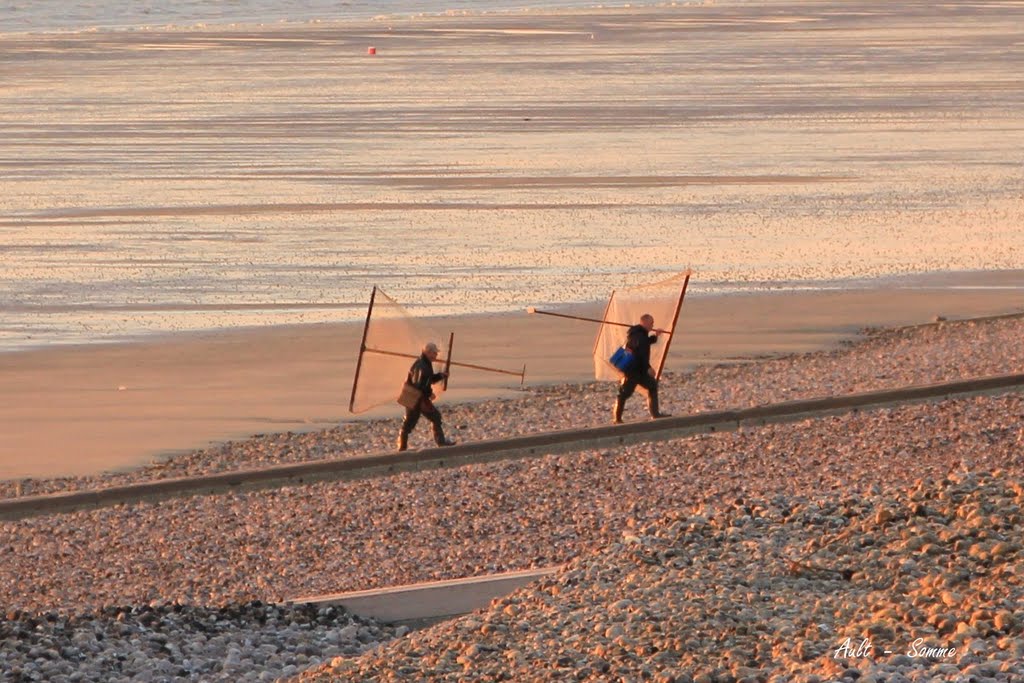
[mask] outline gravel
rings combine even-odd
[[[886,681],[1024,681],[1024,580],[1022,547],[1024,480],[989,474],[957,473],[939,481],[923,479],[906,488],[856,498],[841,494],[822,498],[782,495],[764,499],[738,499],[687,511],[673,511],[651,523],[624,529],[621,538],[596,552],[585,553],[548,578],[492,602],[490,608],[395,641],[355,659],[340,659],[297,677],[300,682],[355,680],[511,681],[534,680],[699,682]]]
[[[999,601],[1019,599],[1019,550],[984,545],[1021,538],[1018,482],[1024,474],[1024,396],[1010,393],[888,408],[663,442],[342,482],[176,499],[0,522],[0,609],[7,612],[0,655],[0,677],[18,680],[117,680],[150,673],[212,678],[286,676],[325,661],[333,672],[352,665],[372,677],[421,676],[405,658],[405,637],[376,655],[330,650],[329,635],[354,625],[345,615],[305,632],[303,612],[288,612],[270,632],[249,607],[309,595],[568,563],[562,575],[521,595],[548,595],[500,607],[512,628],[525,628],[502,653],[544,651],[541,680],[607,675],[595,658],[629,669],[626,680],[641,680],[645,667],[665,680],[754,680],[816,672],[840,634],[861,635],[866,609],[891,610],[884,633],[906,658],[906,635],[934,636],[937,648],[953,641],[945,628],[904,612],[904,592],[923,599],[903,577],[971,574],[947,588],[966,602],[943,604],[955,636],[962,621],[982,634],[962,643],[978,660],[941,658],[929,672],[940,680],[978,664],[976,680],[1019,680],[996,654],[1016,651],[1021,615]],[[699,370],[665,381],[666,407],[676,414],[1024,370],[1021,319],[939,325],[872,335],[843,350]],[[610,384],[538,388],[522,399],[448,407],[448,420],[473,438],[496,438],[525,423],[537,430],[606,423],[613,393]],[[355,424],[319,433],[268,436],[224,446],[217,466],[306,456],[378,451],[393,440],[397,420]],[[468,681],[495,664],[487,621],[493,610],[412,636],[462,643],[454,662]],[[666,594],[662,610],[644,607],[626,619],[645,591],[656,594],[671,587],[637,571],[649,564],[633,556],[647,548],[696,562],[683,568],[658,560],[672,582],[703,579],[705,588]],[[154,647],[148,633],[164,623],[166,645],[183,653],[204,635],[172,614],[221,615],[231,635],[189,654],[189,666]],[[728,609],[742,595],[751,595],[751,624],[763,625],[758,637],[736,633],[736,654],[701,639],[728,632]],[[812,598],[836,609],[826,637],[806,634]],[[398,633],[360,621],[355,637],[363,650]],[[688,617],[670,621],[674,658],[662,654],[665,635],[642,631],[679,610]],[[88,635],[122,628],[118,622],[140,630],[99,646]],[[584,610],[564,623],[544,617],[541,601],[553,609]],[[849,658],[864,681],[881,659]],[[911,681],[918,658],[886,661]],[[777,587],[784,624],[773,624],[768,611]],[[856,541],[815,545],[853,528],[859,529]],[[558,608],[552,586],[581,593]],[[256,664],[255,644],[275,652],[274,663]],[[997,567],[1004,590],[974,575]],[[587,638],[573,644],[581,624],[613,644]],[[628,566],[591,575],[587,562]],[[514,654],[501,654],[508,672],[523,671]],[[896,535],[915,526],[926,546]],[[919,502],[939,515],[905,516]],[[458,637],[429,635],[461,632],[474,618],[481,624]],[[681,535],[696,516],[710,521]],[[424,662],[444,663],[424,645]],[[342,451],[336,441],[343,431],[352,444]],[[634,399],[629,417],[639,417],[642,401]],[[714,607],[693,612],[688,599]]]

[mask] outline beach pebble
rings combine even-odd
[[[6,678],[79,675],[81,680],[108,680],[113,666],[125,677],[151,675],[196,680],[265,680],[309,667],[338,673],[386,671],[467,681],[507,670],[554,679],[604,680],[612,676],[737,679],[798,680],[817,676],[846,637],[855,643],[868,634],[905,652],[913,636],[958,652],[927,664],[940,677],[1002,653],[1010,675],[1024,655],[1019,562],[1024,481],[1024,397],[1007,393],[877,409],[645,444],[388,476],[137,503],[1,522],[0,598],[6,614],[0,670]],[[817,394],[825,383],[838,393],[1023,370],[1020,320],[1004,319],[981,324],[878,333],[839,351],[704,369],[664,380],[665,402],[689,410],[746,406]],[[398,632],[334,612],[268,606],[297,597],[552,565],[566,566],[547,586],[520,592],[469,618],[408,633],[381,649]],[[28,490],[60,490],[314,458],[345,457],[391,448],[397,421],[351,423],[324,432],[266,435],[198,451],[157,468],[99,478],[29,482]],[[611,384],[531,388],[521,399],[445,407],[453,424],[466,424],[469,439],[505,437],[525,423],[537,431],[607,423]],[[856,669],[862,679],[901,675],[892,663],[851,656],[833,675]]]
[[[846,580],[838,569],[862,558],[864,526],[873,529],[878,504],[898,514],[931,495],[913,484],[882,488],[856,502],[844,501],[845,491],[808,499],[798,494],[755,500],[745,496],[745,504],[757,506],[759,527],[737,532],[728,514],[714,514],[682,538],[678,533],[693,512],[679,509],[643,524],[647,544],[703,560],[681,570],[645,563],[641,554],[607,546],[578,555],[550,578],[535,583],[469,617],[409,634],[361,657],[304,672],[299,681],[386,680],[412,667],[422,653],[461,651],[462,670],[436,671],[431,680],[489,681],[497,670],[504,679],[607,680],[607,671],[624,671],[623,680],[762,681],[838,681],[1013,680],[1024,675],[1024,662],[1007,651],[1020,639],[971,640],[965,645],[945,640],[931,629],[926,613],[912,607],[931,582],[916,582],[916,588],[900,585],[897,572],[880,561],[871,561],[871,575],[863,580]],[[973,471],[971,476],[938,484],[950,495],[918,533],[969,529],[969,501],[982,500],[999,521],[1018,520],[1005,530],[1018,536],[1023,531],[1012,489],[1020,480]],[[956,597],[956,603],[1022,604],[1024,581],[1006,582],[993,577],[1000,564],[984,567],[969,554],[918,559],[924,577],[966,573],[973,578]],[[893,525],[885,532],[870,532],[880,557],[906,552],[902,532]],[[526,619],[533,627],[481,635],[458,624]],[[639,611],[645,618],[599,628],[611,612],[623,609]],[[570,640],[557,630],[568,614],[598,627],[574,631]],[[831,513],[841,506],[850,523],[844,528],[833,527]],[[583,576],[608,575],[606,583],[578,580]],[[562,588],[554,599],[548,585],[553,582]],[[517,605],[514,616],[506,607]],[[770,538],[770,553],[763,545]]]

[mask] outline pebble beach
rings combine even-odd
[[[896,492],[867,491],[824,498],[784,495],[767,498],[740,497],[625,527],[619,539],[566,565],[557,575],[493,602],[488,609],[396,641],[355,660],[341,660],[298,678],[303,681],[379,681],[402,680],[492,681],[508,680],[657,681],[661,683],[875,681],[1024,681],[1024,583],[1020,571],[1023,480],[1002,475],[957,472],[938,480],[924,478]]]
[[[925,671],[989,671],[991,680],[1016,680],[1021,642],[1019,602],[1020,477],[1024,476],[1024,397],[1011,393],[881,409],[665,442],[344,482],[172,500],[2,522],[0,537],[9,551],[0,578],[8,634],[0,666],[29,680],[56,680],[132,679],[146,660],[147,638],[99,639],[120,605],[122,615],[147,607],[161,616],[144,627],[173,643],[154,655],[197,681],[223,675],[262,681],[320,664],[324,680],[395,680],[439,677],[454,680],[522,679],[561,680],[642,679],[644,669],[667,680],[814,680],[811,676],[901,675],[902,660],[846,658],[843,671],[822,668],[843,638],[864,633],[870,616],[893,644],[910,634],[959,648],[960,657],[936,659]],[[843,349],[703,369],[664,380],[665,406],[676,414],[1024,370],[1019,316],[873,331]],[[251,615],[251,604],[279,603],[294,597],[569,563],[562,574],[482,613],[430,629],[351,659],[396,634],[376,625],[357,624],[354,641],[336,642],[351,617],[335,614],[300,638],[274,640],[278,658],[261,657],[258,618],[230,616],[234,635],[205,650],[210,637],[164,614],[185,608]],[[446,419],[463,438],[496,438],[526,424],[539,431],[607,422],[611,384],[546,386],[516,400],[446,406]],[[384,420],[313,433],[261,437],[190,456],[183,463],[207,460],[217,469],[388,449],[398,421]],[[768,595],[781,606],[772,621],[759,603],[727,629],[721,610],[679,606],[711,591],[720,585],[726,600]],[[926,598],[953,591],[960,601],[941,605],[941,620]],[[811,638],[807,617],[826,613],[825,630]],[[660,636],[648,616],[678,614]],[[65,624],[59,632],[25,627],[39,618]],[[642,419],[642,400],[634,398],[626,419]],[[109,667],[110,647],[124,656],[119,669]],[[818,553],[816,542],[850,531]],[[293,628],[306,617],[285,617],[279,629]],[[563,602],[552,591],[580,592]],[[75,486],[103,485],[105,480],[74,481]],[[84,635],[67,624],[89,622]],[[732,634],[737,623],[747,623],[747,633]],[[660,594],[656,605],[640,599]],[[915,504],[932,510],[917,516]]]

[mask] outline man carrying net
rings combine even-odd
[[[647,406],[652,418],[668,417],[667,414],[660,412],[658,393],[658,381],[655,370],[650,365],[651,345],[658,341],[659,331],[654,331],[654,317],[646,313],[641,316],[639,324],[631,326],[627,332],[626,348],[632,355],[632,362],[623,372],[613,412],[613,421],[616,425],[622,422],[622,415],[626,400],[633,394],[638,386],[644,387],[648,395]]]
[[[412,407],[405,407],[405,415],[400,430],[397,445],[398,451],[405,451],[408,447],[408,438],[422,414],[431,422],[434,440],[438,446],[447,446],[454,445],[454,441],[446,439],[443,431],[441,414],[433,403],[434,393],[431,385],[442,381],[449,375],[445,372],[435,373],[433,365],[438,356],[439,350],[436,343],[430,341],[422,348],[422,354],[415,360],[410,368],[406,382],[422,394]]]

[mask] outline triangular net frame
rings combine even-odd
[[[353,413],[360,413],[381,405],[394,404],[414,360],[420,356],[424,345],[428,342],[437,343],[439,350],[439,357],[446,358],[450,357],[449,338],[444,338],[431,328],[416,320],[395,300],[378,288],[373,288],[354,378],[349,410]],[[445,388],[443,381],[432,385],[434,393],[439,397]],[[441,364],[437,363],[434,368],[437,372]]]
[[[687,271],[655,283],[616,290],[611,294],[596,337],[593,355],[596,380],[618,381],[623,374],[608,361],[611,355],[626,342],[628,327],[639,323],[642,314],[653,315],[656,329],[663,330],[657,343],[651,346],[651,365],[659,378],[677,325],[679,312],[681,308],[691,272]]]

